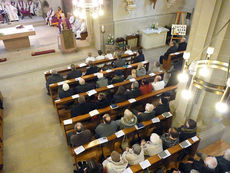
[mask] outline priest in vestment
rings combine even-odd
[[[68,19],[69,18],[66,18],[64,13],[61,14],[61,19],[60,19],[58,24],[59,32],[60,33],[64,30],[68,30],[72,29],[71,25]]]
[[[41,16],[42,14],[41,4],[40,0],[34,0],[34,8],[33,6],[34,14],[37,16]]]
[[[58,11],[56,12],[54,16],[52,16],[51,24],[55,26],[57,26],[59,22],[60,17],[61,19],[61,14],[63,13],[61,7],[58,7]]]
[[[17,13],[17,9],[13,6],[12,6],[10,2],[5,2],[7,1],[3,0],[1,2],[1,7],[0,7],[7,15],[8,20],[11,21],[15,21],[19,20]]]
[[[34,9],[34,4],[32,0],[27,0],[26,5],[26,12],[27,10],[30,14],[34,15],[34,12],[33,7]]]
[[[52,7],[50,7],[48,13],[47,11],[46,24],[50,26],[51,26],[52,22],[51,24],[52,21],[52,17],[54,16],[54,11]]]

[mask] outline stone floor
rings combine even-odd
[[[43,72],[54,68],[61,68],[65,67],[71,63],[78,63],[83,61],[89,51],[96,55],[96,51],[93,47],[89,47],[86,42],[78,42],[78,45],[82,47],[75,53],[63,55],[58,49],[57,40],[57,29],[45,26],[40,26],[35,28],[37,35],[31,38],[32,47],[28,49],[24,49],[19,51],[14,51],[8,52],[4,50],[2,42],[0,45],[0,57],[7,57],[9,61],[0,64],[0,90],[3,94],[5,103],[4,118],[4,172],[9,173],[44,173],[48,172],[53,173],[73,173],[73,161],[70,153],[67,147],[65,137],[58,120],[57,115],[49,97],[46,95],[44,75]],[[164,53],[168,46],[146,51],[144,52],[147,59],[151,61],[156,60],[160,54]],[[39,50],[48,49],[53,48],[57,50],[54,54],[33,57],[30,55],[32,51]]]

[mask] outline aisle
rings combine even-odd
[[[73,173],[73,160],[67,147],[64,134],[61,128],[54,108],[49,97],[45,95],[44,81],[42,71],[2,80],[1,83],[0,89],[3,93],[5,102],[4,127],[4,172],[11,173],[43,173],[41,172],[69,173]]]

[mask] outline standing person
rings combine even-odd
[[[59,32],[60,33],[64,30],[68,30],[72,29],[71,26],[71,25],[68,19],[66,18],[64,13],[61,14],[61,19],[60,19],[58,24]]]
[[[26,5],[26,11],[27,11],[32,15],[34,15],[34,9],[33,11],[34,5],[34,4],[32,0],[27,0]]]
[[[26,5],[24,1],[22,0],[18,0],[17,6],[19,10],[20,15],[22,15],[22,12],[25,11]]]
[[[18,12],[16,8],[12,5],[11,4],[11,3],[5,1],[5,0],[2,0],[1,4],[0,2],[0,15],[2,12],[2,14],[6,19],[7,22],[14,21],[18,21],[19,19],[17,14]]]
[[[35,15],[37,16],[41,16],[42,15],[41,2],[40,0],[34,0],[34,4],[33,9]]]
[[[80,30],[81,26],[81,22],[80,18],[76,17],[72,25],[72,30],[75,34],[76,37],[77,35],[77,31]]]
[[[62,7],[58,7],[58,11],[56,12],[54,16],[52,16],[51,25],[57,26],[61,17],[61,15],[63,12],[61,8]]]
[[[140,62],[145,61],[145,59],[142,49],[139,49],[137,53],[137,56],[134,58],[133,63],[137,63]]]

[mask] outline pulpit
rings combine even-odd
[[[61,34],[59,35],[58,39],[58,43],[59,47],[63,53],[68,53],[76,51],[77,47],[76,45],[76,41],[75,34],[71,31],[73,30],[63,30]]]

